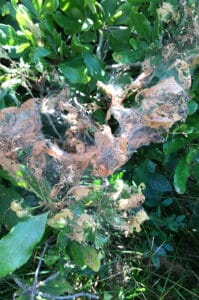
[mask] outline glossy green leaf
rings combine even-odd
[[[51,14],[57,10],[59,6],[59,1],[57,0],[45,0],[42,6],[42,11],[45,15],[46,13]]]
[[[11,273],[26,263],[32,254],[35,247],[41,240],[44,233],[47,217],[47,213],[32,217],[24,221],[20,222],[13,228],[12,228],[10,232],[0,240],[0,278],[1,278]]]
[[[39,59],[43,57],[45,57],[51,54],[52,52],[49,50],[43,47],[37,47],[34,49],[33,56],[33,62],[37,62],[38,60]]]
[[[114,14],[116,10],[118,5],[117,2],[119,1],[115,0],[103,0],[101,3],[101,5],[104,11],[105,17],[109,19],[113,14],[114,16]]]
[[[78,23],[77,20],[69,16],[64,15],[62,12],[58,11],[54,14],[54,19],[56,22],[60,27],[64,28],[65,33],[71,35],[75,34],[80,32],[81,28],[81,23]]]
[[[105,75],[105,71],[103,67],[102,62],[95,56],[88,53],[84,55],[84,61],[88,71],[89,76],[90,75],[97,80],[101,80],[103,79]]]
[[[21,43],[27,41],[23,36],[19,36],[12,26],[10,25],[0,24],[0,45],[6,45],[13,46],[13,47],[20,44]]]
[[[101,260],[100,256],[96,250],[93,247],[89,246],[84,246],[76,242],[73,242],[70,247],[70,249],[71,255],[75,263],[81,267],[82,267],[85,265],[92,269],[93,271],[98,272],[100,268]]]
[[[100,109],[97,109],[97,110],[93,112],[92,117],[93,119],[101,124],[105,124],[106,120],[106,113]]]
[[[123,29],[117,28],[110,32],[109,43],[109,44],[113,51],[129,51],[130,49],[129,40],[131,35],[131,31],[129,28],[125,29]]]
[[[80,42],[79,38],[78,38],[75,34],[72,38],[71,46],[72,50],[77,52],[77,51],[81,53],[82,52],[88,52],[90,48],[89,45],[84,44]]]
[[[93,14],[96,14],[97,12],[95,4],[96,4],[96,0],[84,0],[84,6],[89,8]]]
[[[186,159],[185,157],[179,161],[175,170],[174,179],[174,185],[175,189],[178,194],[182,194],[185,193],[186,189],[186,186],[187,180],[190,174],[190,165],[186,163]]]
[[[155,191],[160,192],[168,192],[172,191],[172,187],[171,184],[167,178],[163,175],[156,173],[153,174],[152,173],[148,179],[148,182],[149,186],[155,190]]]
[[[90,81],[90,77],[88,76],[86,72],[86,68],[82,66],[76,67],[71,66],[67,63],[63,64],[60,64],[59,67],[60,70],[68,80],[71,84],[85,84],[89,82]]]
[[[130,24],[132,19],[131,12],[132,5],[130,3],[126,2],[119,6],[118,11],[121,11],[122,13],[120,17],[118,18],[117,19],[115,23],[118,24],[124,25],[128,25]]]
[[[152,31],[152,38],[153,42],[158,41],[160,37],[161,31],[162,27],[161,29],[161,25],[159,21],[160,20],[156,20],[154,23]]]
[[[189,103],[188,101],[188,107],[189,115],[190,115],[196,112],[198,108],[198,104],[194,101],[190,101]]]
[[[20,4],[17,6],[16,13],[16,19],[19,25],[22,30],[26,29],[30,29],[35,26],[34,25],[34,24],[32,20],[32,17],[28,9],[24,5]]]
[[[197,153],[197,150],[195,149],[193,149],[189,151],[186,157],[186,162],[189,164],[193,161]]]
[[[185,138],[175,138],[171,140],[165,143],[164,142],[163,149],[163,150],[166,155],[176,152],[180,149],[184,147],[187,143],[189,141]]]
[[[136,31],[138,35],[149,43],[151,42],[151,36],[152,28],[150,24],[150,23],[144,14],[136,12],[133,8],[132,11],[132,21]]]
[[[41,32],[39,26],[33,22],[33,20],[32,16],[30,12],[26,7],[21,4],[20,3],[17,7],[16,12],[16,19],[21,30],[25,36],[33,45],[37,45],[41,40]]]
[[[27,0],[23,0],[23,5],[28,9],[32,16],[34,16],[38,18],[39,18],[42,6],[42,4],[43,0],[30,0],[32,1]]]
[[[144,51],[139,51],[140,50],[136,51],[125,51],[113,52],[113,58],[117,63],[126,64],[128,64],[126,65],[139,61],[137,60],[141,60],[144,54]]]
[[[32,0],[32,3],[35,9],[35,10],[40,11],[41,9],[43,0]],[[50,1],[53,2],[55,1]]]

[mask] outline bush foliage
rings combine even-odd
[[[198,2],[189,0],[125,0],[9,0],[2,0],[0,11],[0,137],[0,219],[1,223],[0,258],[0,299],[97,299],[199,299],[197,264],[199,197],[199,152],[198,85],[199,79],[198,68],[199,56],[197,46],[199,38]],[[109,173],[104,167],[94,173],[89,168],[83,168],[80,159],[77,165],[71,163],[70,168],[76,167],[74,178],[69,182],[70,171],[57,183],[58,172],[62,166],[59,160],[59,150],[72,152],[71,159],[80,156],[85,145],[89,148],[101,146],[101,153],[105,151],[111,166],[113,157],[117,161]],[[37,127],[31,133],[39,132],[41,141],[48,145],[48,153],[32,148],[31,141],[25,148],[23,143],[17,144],[20,134],[17,130],[18,113],[25,122],[18,127],[23,129],[20,139],[28,134],[23,124],[32,124],[39,117],[35,112],[48,106],[47,118],[42,120],[41,133]],[[123,151],[113,155],[117,140],[124,137],[132,148],[136,139],[128,129],[132,120],[126,117],[130,112],[139,114],[133,127],[139,126],[138,146],[130,149],[122,160]],[[57,107],[63,97],[72,107],[70,129],[74,140],[70,145],[62,143],[67,127],[63,120],[62,110]],[[45,179],[35,176],[31,169],[31,161],[27,158],[38,150],[35,165],[39,173],[43,156],[47,165]],[[80,129],[74,138],[71,127],[83,120],[90,124],[82,139]],[[52,156],[54,160],[48,160],[49,149],[54,151]],[[95,144],[97,135],[106,140]],[[36,111],[32,111],[32,98],[36,104]],[[172,102],[174,95],[178,98],[178,102]],[[15,125],[6,128],[6,122]],[[173,78],[171,89],[169,78]],[[160,104],[163,111],[157,111]],[[86,172],[78,173],[81,168]],[[165,105],[161,103],[162,99],[166,101]]]

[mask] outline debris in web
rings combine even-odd
[[[15,176],[21,164],[29,168],[35,178],[39,181],[45,180],[51,188],[50,197],[58,198],[63,188],[66,194],[72,187],[78,186],[83,174],[88,173],[92,176],[103,177],[111,175],[116,170],[126,163],[133,153],[141,147],[154,143],[164,142],[163,134],[167,132],[176,122],[186,120],[187,113],[188,91],[191,85],[189,67],[185,61],[177,59],[171,65],[169,71],[153,85],[153,77],[157,70],[154,66],[150,65],[150,61],[143,63],[143,69],[140,75],[128,85],[116,87],[101,82],[97,83],[98,88],[111,99],[111,104],[106,114],[107,123],[103,125],[94,122],[76,98],[72,97],[68,86],[57,95],[42,99],[31,99],[22,104],[20,108],[12,107],[1,110],[0,115],[0,165],[11,174]],[[131,107],[125,107],[124,103],[131,93],[135,95],[135,100]],[[114,134],[108,121],[112,116],[118,123],[118,127]]]

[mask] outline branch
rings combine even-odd
[[[34,300],[34,297],[36,293],[37,295],[37,290],[38,280],[39,272],[41,267],[42,261],[48,247],[48,245],[49,239],[45,244],[44,248],[40,257],[39,260],[35,273],[34,280],[31,290],[31,293],[30,300]]]
[[[99,40],[96,51],[96,55],[100,60],[102,57],[102,53],[103,39],[103,33],[100,29],[99,31]]]
[[[90,299],[99,299],[99,296],[89,293],[86,293],[82,292],[66,296],[54,296],[47,293],[42,293],[41,291],[38,295],[42,296],[48,299],[55,300],[65,300],[72,299],[72,300],[78,297],[86,297]]]

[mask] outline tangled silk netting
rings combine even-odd
[[[153,85],[149,84],[156,68],[148,65],[130,85],[117,88],[101,82],[96,83],[111,100],[111,104],[107,112],[106,119],[114,118],[118,123],[118,129],[113,133],[108,123],[104,125],[95,124],[88,115],[72,100],[68,86],[57,95],[42,99],[31,99],[22,104],[19,108],[11,107],[1,110],[0,115],[0,165],[14,176],[22,163],[26,165],[31,171],[37,180],[46,179],[52,188],[51,197],[57,197],[63,181],[71,188],[76,185],[84,172],[89,172],[93,176],[105,177],[111,174],[121,166],[125,164],[134,151],[153,142],[158,143],[163,141],[163,133],[167,132],[176,122],[185,120],[187,113],[188,90],[191,84],[191,79],[188,66],[185,61],[177,59],[170,67],[173,72],[168,73],[175,75],[166,76]],[[135,105],[129,108],[124,107],[123,102],[131,93],[135,93]],[[53,132],[54,138],[50,136],[49,131]]]

